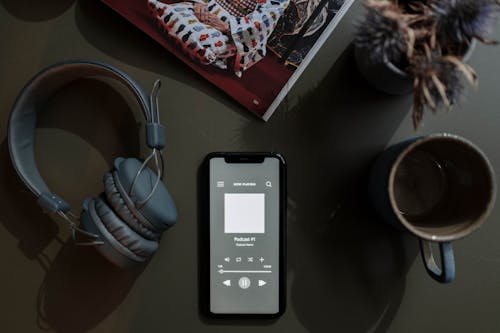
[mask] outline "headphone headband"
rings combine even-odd
[[[41,176],[36,165],[34,153],[35,130],[39,111],[46,102],[48,98],[64,86],[78,79],[95,76],[108,77],[114,79],[119,82],[133,94],[146,120],[146,143],[152,148],[161,150],[164,146],[165,135],[163,126],[159,124],[158,114],[154,115],[152,110],[156,107],[150,104],[147,96],[136,81],[125,73],[110,65],[92,61],[67,61],[52,65],[42,70],[29,81],[18,96],[11,111],[8,128],[8,145],[11,159],[14,167],[21,179],[31,192],[37,197],[39,205],[46,211],[54,213],[67,213],[70,209],[69,204],[55,194],[51,192]]]

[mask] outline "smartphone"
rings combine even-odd
[[[206,289],[204,306],[209,315],[219,317],[277,317],[285,311],[286,275],[286,166],[284,158],[276,153],[210,153],[204,161],[204,211],[203,228],[204,240],[203,257],[204,267],[202,277]]]

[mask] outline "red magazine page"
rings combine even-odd
[[[217,86],[253,113],[265,120],[269,118],[317,50],[334,27],[333,20],[343,15],[337,15],[344,6],[344,0],[197,0],[187,1],[159,0],[101,0],[154,39],[206,79]]]

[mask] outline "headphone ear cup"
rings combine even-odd
[[[98,197],[87,202],[87,210],[84,206],[84,212],[82,216],[82,222],[87,231],[93,231],[98,230],[97,234],[102,237],[105,243],[111,246],[115,253],[110,254],[109,248],[101,246],[97,246],[98,251],[111,261],[119,266],[124,267],[130,266],[129,263],[140,263],[144,262],[148,259],[156,252],[158,245],[157,241],[148,240],[142,237],[134,231],[124,222],[118,217],[106,203],[103,197]]]
[[[117,158],[114,163],[116,171],[113,172],[114,181],[126,203],[128,200],[133,207],[129,207],[134,214],[137,212],[147,220],[156,230],[163,231],[176,223],[177,215],[177,210],[174,202],[164,183],[160,181],[153,194],[147,201],[141,204],[142,201],[146,200],[153,189],[157,179],[157,174],[146,166],[139,175],[133,189],[131,196],[127,195],[142,164],[138,159],[132,158]]]
[[[95,198],[95,210],[102,223],[113,237],[115,239],[126,248],[134,254],[134,256],[129,256],[140,262],[144,261],[153,255],[156,251],[158,247],[158,242],[145,239],[134,231],[123,221],[119,218],[107,204],[102,196]]]
[[[145,238],[152,240],[158,240],[160,236],[159,232],[154,229],[154,227],[141,216],[138,219],[136,216],[138,212],[134,214],[129,207],[132,203],[127,204],[121,193],[115,184],[114,178],[112,174],[108,172],[104,176],[103,180],[105,193],[107,201],[111,206],[116,214],[132,228],[132,229]]]
[[[112,235],[108,232],[100,220],[95,211],[95,204],[93,199],[88,198],[84,201],[80,219],[83,229],[100,237],[97,239],[103,242],[103,244],[95,246],[96,250],[109,261],[120,268],[129,268],[137,265],[137,262],[129,258],[127,249],[122,246],[117,240],[113,239]]]

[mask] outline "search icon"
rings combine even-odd
[[[267,186],[265,187],[272,187],[272,185],[271,181],[266,181],[265,185]]]

